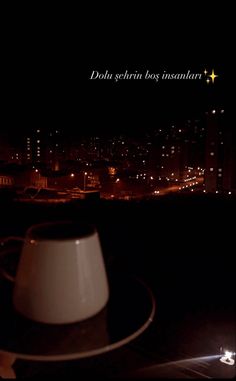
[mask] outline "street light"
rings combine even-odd
[[[86,188],[86,180],[87,172],[84,172],[84,192]]]

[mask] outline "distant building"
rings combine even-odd
[[[14,185],[14,180],[12,176],[5,175],[1,175],[0,173],[0,188],[11,187]]]
[[[206,192],[218,193],[219,192],[230,193],[235,190],[234,178],[235,176],[235,154],[233,145],[232,132],[229,125],[227,125],[224,114],[224,110],[213,110],[207,113],[205,159],[205,188]]]

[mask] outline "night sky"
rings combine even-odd
[[[202,113],[210,108],[227,108],[226,89],[228,85],[227,70],[223,65],[203,61],[197,64],[185,63],[186,64],[163,63],[157,58],[147,63],[140,63],[141,60],[131,63],[123,57],[119,61],[100,59],[100,63],[96,60],[79,54],[79,45],[60,39],[58,35],[52,35],[46,39],[39,35],[35,38],[26,33],[26,38],[18,37],[16,33],[12,38],[10,43],[6,43],[6,53],[3,59],[3,69],[1,74],[3,86],[1,90],[3,99],[2,103],[1,128],[13,132],[18,136],[26,130],[39,126],[46,129],[54,127],[59,127],[67,133],[77,135],[126,133],[130,134],[148,131],[172,122],[201,117]],[[178,80],[161,81],[157,83],[153,80],[135,80],[115,82],[106,80],[100,81],[90,81],[89,78],[93,70],[98,70],[103,73],[107,70],[111,73],[137,72],[144,73],[148,70],[153,73],[159,73],[165,71],[171,73],[184,73],[188,70],[194,73],[202,73],[205,68],[210,71],[214,69],[215,73],[219,75],[214,84],[208,84],[203,80],[190,81]]]
[[[92,70],[98,67],[94,64],[89,64],[90,70],[85,71],[79,75],[65,72],[68,68],[62,65],[58,66],[52,60],[41,64],[40,62],[22,63],[21,70],[14,67],[9,70],[4,91],[4,106],[5,122],[2,127],[16,130],[38,126],[49,128],[55,126],[67,131],[77,131],[78,135],[86,133],[133,132],[155,128],[161,123],[165,122],[169,123],[184,119],[201,116],[203,112],[210,108],[225,107],[225,82],[222,77],[217,78],[215,84],[206,84],[204,80],[188,81],[169,80],[156,83],[155,81],[135,80],[124,81],[116,83],[112,80],[96,80],[92,81],[88,79]],[[160,71],[159,66],[151,65],[139,65],[143,68],[137,71],[145,73],[147,69],[156,73]],[[127,66],[123,64],[118,68],[108,67],[109,72],[117,73],[124,73]],[[165,70],[169,72],[186,72],[186,68],[176,69],[165,65]],[[223,77],[225,73],[220,69],[214,68],[216,73]],[[196,72],[201,72],[206,65],[201,65]],[[106,67],[100,71],[106,72]]]

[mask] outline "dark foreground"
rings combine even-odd
[[[30,225],[44,221],[68,219],[77,220],[85,220],[96,225],[99,232],[107,266],[141,277],[151,288],[156,298],[157,309],[154,321],[148,329],[141,336],[125,346],[111,352],[92,358],[60,363],[47,363],[29,362],[18,360],[14,366],[17,377],[68,378],[84,379],[89,378],[122,378],[126,379],[144,378],[234,378],[236,368],[220,363],[220,346],[236,351],[235,302],[234,292],[235,270],[233,258],[235,250],[235,226],[236,199],[222,199],[215,197],[191,196],[166,197],[154,202],[132,202],[98,201],[90,203],[84,201],[72,204],[51,206],[5,203],[0,204],[1,217],[0,237],[11,235],[24,235],[26,230]]]

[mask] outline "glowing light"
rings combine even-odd
[[[215,114],[216,112],[216,110],[212,110],[212,114]]]
[[[235,361],[232,358],[232,356],[235,354],[229,351],[225,351],[225,352],[224,356],[220,358],[220,360],[221,362],[226,364],[229,365],[234,365]]]
[[[74,177],[75,176],[73,172],[72,174],[71,172],[70,177]]]
[[[85,177],[87,174],[87,172],[84,172]]]
[[[152,175],[150,178],[152,181],[154,179]]]
[[[120,179],[118,177],[116,180],[116,183],[120,182]]]
[[[227,193],[230,195],[233,193],[230,191]]]
[[[225,356],[229,359],[232,357],[233,353],[228,351],[225,351]]]

